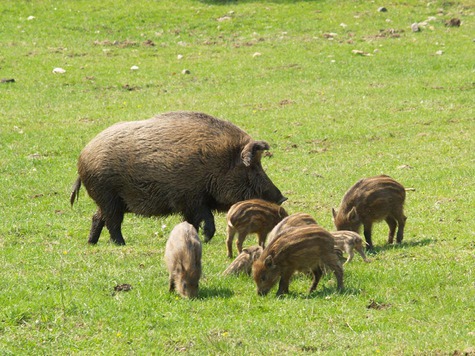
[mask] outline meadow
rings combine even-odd
[[[90,1],[82,0],[2,0],[0,10],[0,355],[77,354],[208,354],[231,355],[318,354],[452,355],[475,354],[475,119],[474,4],[468,0],[455,1],[263,0]],[[405,211],[408,217],[403,244],[386,244],[387,226],[383,222],[375,226],[372,239],[376,247],[367,264],[357,255],[345,268],[345,290],[338,294],[333,275],[325,276],[315,292],[308,294],[310,278],[297,274],[290,285],[290,294],[276,299],[275,289],[266,297],[257,296],[255,284],[248,276],[224,277],[222,273],[231,261],[226,257],[225,214],[216,214],[217,234],[203,248],[203,273],[198,300],[185,300],[168,292],[168,276],[163,259],[166,240],[180,216],[143,218],[127,214],[123,226],[126,247],[112,245],[105,229],[96,246],[86,245],[94,204],[83,189],[72,209],[68,197],[77,175],[76,164],[81,149],[98,133],[115,122],[145,119],[159,113],[178,110],[200,111],[233,122],[256,139],[269,141],[272,153],[263,158],[264,169],[288,199],[283,205],[289,213],[308,212],[324,227],[332,231],[331,209],[338,206],[345,191],[360,178],[387,173],[408,188]],[[128,291],[114,290],[124,283],[133,287]],[[256,243],[254,235],[245,241],[246,247]],[[410,29],[416,22],[420,31]]]

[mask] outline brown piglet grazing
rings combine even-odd
[[[263,249],[261,246],[255,245],[257,246],[253,246],[246,248],[244,248],[240,254],[236,258],[227,268],[223,273],[223,275],[238,275],[242,273],[250,275],[252,271],[252,266],[255,261],[259,258],[262,253]]]
[[[317,225],[309,225],[307,226],[301,226],[286,230],[277,238],[272,241],[264,250],[261,255],[253,264],[253,277],[257,287],[257,291],[259,295],[266,295],[277,282],[280,279],[277,295],[285,294],[289,292],[289,286],[290,280],[295,271],[299,271],[306,272],[310,270],[313,274],[313,280],[309,293],[315,290],[323,274],[323,268],[327,267],[334,272],[337,280],[337,286],[339,290],[343,290],[343,268],[334,247],[334,238],[328,231]]]
[[[268,235],[267,241],[269,245],[273,240],[277,238],[284,232],[289,229],[301,226],[312,225],[318,225],[317,221],[310,215],[306,213],[295,213],[288,216],[275,226]]]
[[[347,259],[344,265],[348,263],[354,258],[354,249],[359,253],[365,262],[369,262],[365,254],[364,249],[364,243],[362,237],[357,233],[352,231],[344,230],[336,231],[330,233],[334,236],[335,243],[335,247],[343,252],[346,252],[348,255]]]
[[[182,297],[191,298],[197,298],[199,287],[199,280],[201,276],[201,266],[202,246],[196,230],[192,225],[186,222],[182,222],[174,227],[167,241],[165,251],[165,260],[169,274],[169,286],[170,292],[176,290]]]
[[[89,195],[97,204],[97,212],[93,215],[88,241],[91,245],[97,243],[104,226],[109,230],[111,240],[118,245],[125,245],[121,228],[125,212],[148,217],[179,214],[197,230],[202,226],[206,242],[212,238],[216,231],[213,211],[225,212],[234,204],[240,201],[257,198],[280,204],[286,199],[264,171],[261,162],[262,153],[271,148],[267,142],[254,140],[245,132],[230,122],[218,119],[204,113],[183,111],[165,113],[146,120],[119,123],[107,128],[90,141],[81,152],[78,161],[78,176],[69,199],[72,205],[77,199],[81,185],[84,185]]]
[[[245,240],[246,236],[252,233],[257,233],[259,246],[264,247],[266,241],[267,235],[275,225],[288,215],[284,208],[276,204],[259,199],[251,199],[235,203],[229,210],[227,214],[227,253],[229,258],[233,258],[232,249],[232,245],[235,234],[238,234],[236,245],[239,253],[242,252],[243,241]]]
[[[384,219],[389,227],[388,244],[393,243],[395,233],[397,227],[397,242],[401,243],[403,239],[404,230],[406,219],[403,210],[406,192],[403,186],[399,183],[390,177],[385,175],[382,175],[373,177],[361,179],[345,193],[338,210],[332,209],[334,223],[337,230],[347,230],[358,232],[362,224],[364,227],[364,235],[369,249],[373,249],[372,236],[371,237],[373,223]]]

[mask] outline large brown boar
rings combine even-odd
[[[310,215],[306,213],[295,213],[289,216],[288,216],[275,226],[268,235],[267,240],[269,245],[274,239],[279,237],[282,233],[289,229],[301,226],[312,225],[318,225],[317,221]]]
[[[313,274],[313,281],[309,293],[315,290],[323,274],[323,268],[328,266],[334,273],[337,280],[337,286],[339,290],[343,290],[343,270],[337,254],[334,247],[334,240],[331,234],[318,225],[309,225],[307,226],[301,226],[286,230],[277,238],[272,241],[264,250],[259,258],[253,263],[253,277],[257,287],[257,291],[259,295],[266,295],[277,282],[280,277],[280,279],[277,295],[288,293],[291,276],[297,271],[301,271],[306,272],[310,270]]]
[[[392,244],[397,226],[397,243],[402,242],[406,217],[403,212],[403,207],[405,199],[405,190],[402,185],[390,177],[385,175],[378,176],[362,179],[349,189],[344,196],[338,210],[332,209],[334,221],[337,230],[348,230],[358,232],[363,224],[364,228],[364,235],[369,249],[373,249],[372,236],[371,237],[373,223],[384,219],[387,223],[389,227],[388,243]]]
[[[199,280],[201,276],[201,266],[202,246],[196,230],[192,225],[186,222],[182,222],[174,227],[167,241],[165,251],[165,260],[169,274],[169,288],[170,292],[176,290],[181,296],[191,298],[197,297],[199,288]]]
[[[93,216],[88,242],[92,244],[97,243],[104,225],[108,228],[113,242],[120,245],[125,244],[121,230],[124,213],[129,212],[144,216],[160,216],[179,213],[198,230],[203,221],[205,241],[210,241],[215,232],[213,211],[226,211],[236,202],[248,199],[259,198],[280,204],[286,199],[268,177],[261,166],[262,151],[270,149],[265,141],[254,141],[249,135],[233,124],[202,113],[190,112],[170,112],[147,120],[121,123],[111,126],[96,136],[81,152],[78,163],[79,177],[74,185],[70,200],[73,205],[82,183],[99,208]]]
[[[348,255],[347,259],[344,265],[348,263],[354,258],[354,249],[359,253],[365,262],[369,262],[365,254],[364,249],[364,245],[363,240],[359,234],[353,231],[343,230],[330,232],[334,236],[335,243],[335,247],[343,252],[346,252]]]
[[[275,225],[288,215],[284,208],[276,204],[265,201],[261,199],[250,199],[234,204],[229,210],[227,214],[227,250],[229,259],[233,257],[232,250],[232,245],[235,234],[239,234],[236,243],[239,254],[242,250],[243,242],[248,235],[254,233],[258,234],[258,243],[260,247],[265,247],[267,235]]]

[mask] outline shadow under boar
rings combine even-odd
[[[169,274],[169,292],[176,291],[183,297],[192,298],[197,298],[199,287],[199,280],[201,276],[201,268],[202,246],[196,230],[192,225],[186,222],[182,222],[174,227],[167,241],[165,251],[165,260]]]
[[[202,221],[206,243],[215,233],[214,211],[226,211],[236,202],[253,198],[259,198],[280,204],[286,199],[268,177],[261,166],[262,151],[270,149],[265,141],[255,141],[245,132],[233,124],[202,113],[190,112],[169,112],[144,121],[118,123],[106,129],[89,142],[81,152],[78,162],[78,178],[75,183],[70,198],[71,205],[75,201],[82,183],[99,208],[93,216],[88,242],[96,245],[104,225],[109,230],[112,241],[120,246],[125,244],[121,229],[124,213],[130,212],[144,216],[161,216],[179,213],[198,230]]]
[[[273,240],[277,238],[288,229],[289,229],[301,226],[312,225],[318,225],[317,221],[310,215],[306,213],[295,213],[285,218],[272,229],[267,238],[268,244],[270,244]]]
[[[331,232],[334,238],[335,242],[335,247],[343,252],[346,252],[348,255],[347,259],[344,265],[348,263],[354,258],[354,249],[359,253],[365,262],[369,262],[365,254],[364,249],[364,243],[362,237],[357,233],[353,231],[341,230]]]
[[[384,175],[374,177],[366,178],[360,180],[345,193],[338,210],[332,209],[334,223],[337,230],[349,230],[359,233],[362,224],[364,227],[364,235],[369,249],[373,249],[372,236],[372,227],[373,223],[384,219],[389,227],[388,244],[393,243],[395,232],[397,227],[397,242],[401,243],[403,239],[404,229],[406,218],[403,212],[403,208],[406,194],[403,186],[391,177]]]
[[[244,240],[250,234],[257,233],[259,246],[265,247],[267,235],[273,228],[279,222],[288,215],[284,208],[276,204],[259,199],[252,199],[235,203],[229,210],[227,214],[227,241],[226,239],[228,257],[233,258],[232,245],[235,234],[238,234],[236,245],[239,253],[241,253]]]
[[[280,279],[277,295],[285,294],[289,292],[289,286],[290,280],[295,271],[299,271],[306,272],[310,270],[313,274],[313,280],[309,293],[315,290],[323,274],[323,268],[327,267],[334,272],[337,280],[337,286],[339,290],[343,290],[343,268],[334,247],[334,238],[328,231],[317,225],[310,225],[308,226],[301,226],[286,230],[280,237],[272,241],[264,250],[261,255],[253,264],[253,277],[257,287],[257,291],[259,295],[266,295],[277,282]]]

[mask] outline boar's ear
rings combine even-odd
[[[269,144],[267,142],[263,141],[250,141],[244,148],[241,153],[241,158],[245,166],[250,166],[253,161],[257,159],[258,160],[260,160],[263,151],[265,150],[269,150],[270,148]]]
[[[359,219],[359,217],[356,210],[356,207],[353,207],[350,211],[347,216],[349,221],[352,222],[357,222]]]
[[[268,268],[272,268],[274,266],[273,259],[271,255],[270,255],[268,256],[267,256],[264,262],[265,266]]]
[[[335,219],[337,214],[337,212],[333,207],[332,209],[332,213],[333,219]]]

